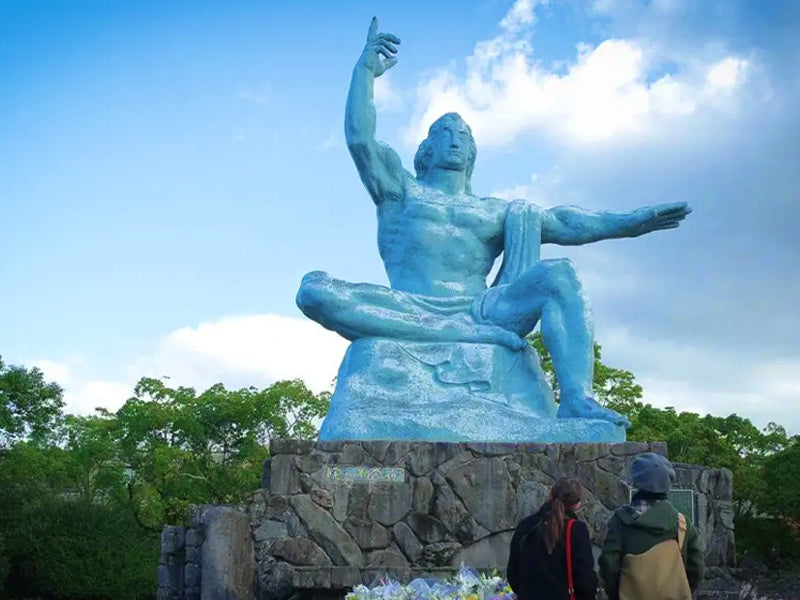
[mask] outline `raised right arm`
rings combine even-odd
[[[375,203],[379,204],[385,200],[396,200],[402,197],[405,174],[399,156],[387,145],[375,140],[376,124],[376,112],[374,102],[374,80],[397,62],[395,56],[400,40],[396,36],[377,32],[377,18],[372,19],[365,47],[354,69],[347,100],[345,116],[345,135],[348,148],[357,168],[362,181]]]

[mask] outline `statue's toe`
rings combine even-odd
[[[562,400],[559,404],[557,418],[586,418],[604,420],[625,427],[626,429],[630,427],[630,421],[624,416],[608,408],[600,406],[594,398],[588,397],[576,403]]]

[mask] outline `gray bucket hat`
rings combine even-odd
[[[644,453],[637,456],[631,467],[631,475],[633,487],[639,490],[655,493],[667,493],[670,489],[675,479],[675,472],[671,463],[663,455],[652,453]]]

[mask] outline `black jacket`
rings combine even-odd
[[[544,515],[550,511],[550,504],[546,503],[538,512],[523,519],[516,528],[511,542],[507,575],[507,579],[512,589],[520,600],[568,600],[565,536],[567,519],[577,517],[568,510],[562,527],[561,539],[552,554],[548,553],[542,536],[543,532],[539,525]],[[596,593],[598,582],[594,569],[594,561],[588,527],[584,522],[577,520],[573,525],[571,538],[572,548],[573,581],[577,600],[594,600]]]

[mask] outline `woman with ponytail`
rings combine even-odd
[[[589,531],[585,522],[578,520],[575,511],[579,508],[583,489],[578,479],[564,478],[556,481],[549,493],[548,500],[538,512],[523,519],[516,528],[511,542],[507,578],[512,589],[520,600],[571,600],[570,592],[568,588],[567,547],[571,550],[571,567],[575,600],[594,600],[598,582],[595,572]],[[569,521],[570,534],[569,545],[566,538]]]

